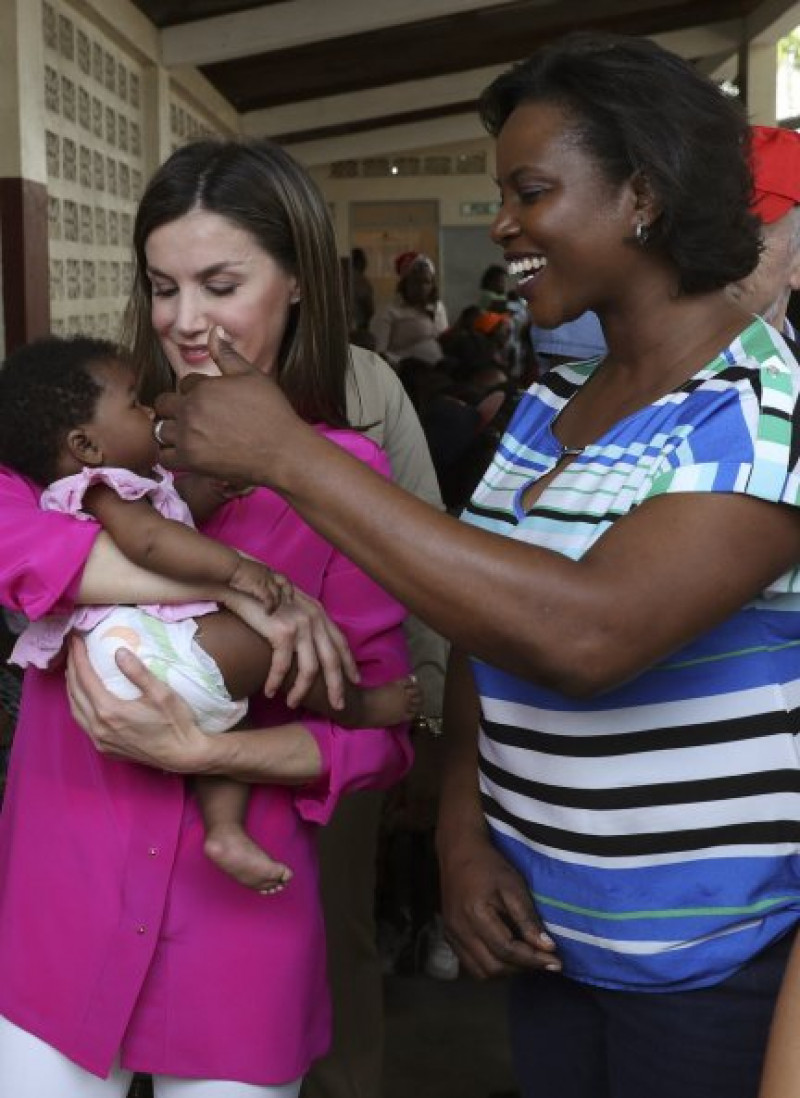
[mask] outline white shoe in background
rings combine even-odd
[[[459,962],[455,953],[445,937],[441,915],[436,915],[427,933],[427,949],[425,958],[424,969],[425,974],[431,978],[443,980],[452,980],[457,978],[459,974]]]

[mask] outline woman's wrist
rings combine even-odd
[[[436,835],[437,847],[450,853],[455,852],[462,846],[470,847],[476,840],[487,840],[488,830],[482,807],[475,773],[466,773],[460,777],[452,773],[448,775],[445,770],[440,796]]]
[[[276,784],[290,786],[300,786],[315,782],[323,775],[323,760],[316,738],[299,722],[268,728],[235,731],[204,737],[207,742],[193,756],[194,774],[226,777],[253,784]]]

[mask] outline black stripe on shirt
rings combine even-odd
[[[690,805],[723,800],[730,800],[784,793],[800,794],[800,771],[788,769],[668,782],[655,782],[627,787],[600,788],[568,787],[540,782],[510,772],[481,757],[479,770],[490,781],[501,788],[530,800],[561,807],[595,811],[609,811],[680,804]],[[797,813],[800,820],[800,799]]]
[[[521,819],[503,808],[488,796],[482,795],[483,809],[489,821],[504,822],[532,842],[576,854],[604,857],[633,857],[690,851],[716,847],[749,845],[773,847],[782,844],[800,844],[800,820],[777,820],[693,829],[693,830],[612,836],[579,834]]]
[[[636,754],[646,751],[671,751],[682,748],[721,744],[782,734],[795,735],[800,733],[800,709],[788,712],[778,711],[673,727],[648,728],[624,733],[611,733],[603,735],[583,735],[577,732],[559,735],[497,722],[482,718],[481,726],[488,739],[499,744],[555,756],[583,758]],[[591,723],[596,714],[587,712],[587,723]]]

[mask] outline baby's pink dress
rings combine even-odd
[[[114,489],[121,498],[130,501],[147,498],[162,516],[195,528],[191,513],[175,488],[172,473],[160,466],[155,466],[152,478],[141,477],[127,469],[108,467],[84,468],[80,473],[59,479],[42,492],[40,503],[41,509],[73,516],[83,521],[94,521],[91,515],[82,510],[84,494],[95,484],[105,484]],[[108,606],[76,607],[67,614],[53,614],[31,623],[18,638],[8,662],[24,667],[34,666],[45,670],[62,650],[66,636],[73,628],[87,633],[106,617],[114,607]],[[145,605],[142,609],[164,621],[180,621],[217,610],[217,603],[199,602],[171,605]]]

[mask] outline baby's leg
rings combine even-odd
[[[345,708],[334,712],[329,705],[324,685],[319,677],[304,699],[304,704],[313,711],[333,717],[340,725],[351,728],[388,727],[412,720],[422,711],[422,693],[415,675],[409,675],[404,678],[375,687],[361,688],[346,684]]]
[[[248,836],[244,828],[244,820],[249,794],[248,786],[226,778],[200,777],[195,779],[195,792],[202,811],[206,832],[205,853],[219,868],[247,887],[269,894],[280,891],[292,877],[292,871],[284,864],[277,862]]]
[[[120,697],[136,697],[140,691],[117,669],[114,657],[117,647],[124,646],[135,652],[155,675],[173,687],[191,706],[200,727],[209,734],[225,730],[240,718],[246,706],[233,703],[256,691],[267,673],[272,648],[239,619],[223,611],[180,623],[162,623],[136,608],[119,607],[86,636],[87,650],[93,665],[107,687]],[[195,783],[206,826],[206,854],[221,868],[243,884],[263,892],[278,891],[291,876],[290,870],[275,861],[246,835],[243,825],[248,789],[231,781],[207,778]]]
[[[221,869],[245,886],[267,894],[280,891],[291,878],[292,872],[287,866],[276,861],[247,835],[244,822],[249,793],[247,786],[225,778],[200,777],[194,783],[206,827],[205,854]],[[234,698],[247,697],[262,686],[268,672],[272,647],[234,615],[224,610],[197,619],[198,628],[194,640],[214,660],[223,676],[227,689]]]
[[[216,662],[230,695],[236,699],[246,698],[261,691],[268,675],[272,656],[272,647],[266,640],[253,630],[241,619],[226,609],[221,609],[213,613],[196,618],[197,630],[193,640]]]

